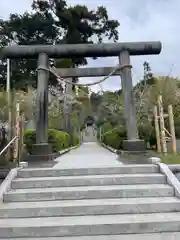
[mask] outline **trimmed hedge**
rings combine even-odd
[[[123,140],[127,139],[127,135],[126,133],[125,126],[118,126],[117,128],[113,128],[111,124],[107,122],[102,125],[101,126],[101,132],[102,134],[101,141],[105,144],[115,149],[122,149],[123,145]],[[156,146],[156,138],[154,126],[153,126],[149,124],[147,127],[147,125],[143,125],[139,126],[139,135],[140,139],[144,139],[147,144],[149,142],[151,149],[155,144]],[[98,136],[99,138],[99,134],[98,132]]]
[[[122,126],[117,127],[119,128],[112,128],[111,124],[110,123],[106,123],[101,126],[102,132],[102,137],[101,139],[103,143],[115,149],[120,149],[122,148],[123,140],[127,139],[126,138],[126,132],[124,127]]]
[[[67,148],[70,147],[69,143],[70,141],[70,136],[68,133],[61,131],[60,131],[53,129],[49,129],[48,132],[48,141],[51,145],[53,150],[53,152],[57,152]],[[36,142],[36,132],[33,130],[27,130],[26,132],[25,130],[24,141],[27,150],[31,155],[32,151],[33,144],[37,143]],[[79,143],[79,139],[75,136],[73,136],[72,146],[76,145]]]
[[[139,129],[139,135],[140,139],[141,139],[145,140],[146,144],[149,143],[151,148],[157,144],[156,139],[155,127],[153,125],[149,124],[150,125],[143,125],[139,126],[138,131]]]
[[[73,135],[72,136],[72,146],[75,146],[79,144],[80,142],[80,140],[77,136]]]

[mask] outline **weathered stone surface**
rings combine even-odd
[[[80,148],[62,156],[63,161],[67,160],[64,157],[69,155],[69,168],[64,168],[64,165],[57,168],[28,168],[20,170],[17,177],[12,184],[13,189],[4,194],[4,203],[0,203],[0,239],[14,239],[21,238],[25,239],[44,240],[49,239],[54,240],[58,239],[71,240],[89,240],[93,238],[97,240],[115,240],[119,239],[126,240],[142,239],[149,240],[153,238],[156,240],[177,240],[180,234],[178,232],[180,228],[180,200],[174,196],[175,190],[173,185],[172,176],[168,177],[161,173],[158,165],[147,164],[141,165],[124,165],[117,162],[115,157],[110,159],[111,164],[103,165],[103,156],[109,155],[105,162],[112,153],[98,145],[96,146],[99,152],[98,158],[94,159],[95,155],[91,143],[91,149],[86,156],[84,150],[89,148]],[[73,169],[73,161],[77,163],[77,167]],[[77,152],[79,152],[80,160],[75,157]],[[167,178],[171,185],[167,185]],[[84,162],[88,163],[86,169]]]

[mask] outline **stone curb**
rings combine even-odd
[[[101,142],[99,143],[105,148],[112,152],[117,154],[117,150]]]
[[[78,144],[78,145],[70,147],[71,148],[67,148],[63,150],[59,151],[59,155],[57,157],[65,154],[66,153],[70,152],[70,151],[79,147],[80,147],[81,144]],[[56,161],[56,159],[53,160]]]
[[[18,171],[28,166],[28,162],[20,162],[20,166],[12,169],[10,171],[0,186],[0,202],[4,201],[3,200],[4,193],[8,191],[10,189],[12,180],[13,180],[17,177]],[[62,155],[74,149],[79,147],[81,145],[79,144],[70,148],[65,149],[59,152],[59,155]]]
[[[122,157],[125,153],[134,154],[138,154],[143,152],[141,151],[126,151],[118,149],[118,150],[111,147],[101,142],[98,143],[102,144],[100,145],[112,152],[118,154],[116,155],[121,155]]]
[[[156,164],[161,162],[161,159],[158,157],[152,157],[148,158],[148,163],[152,164]]]
[[[164,174],[165,174],[166,178],[167,176],[167,181],[169,185],[173,186],[175,190],[175,196],[179,198],[180,198],[180,183],[179,181],[166,164],[158,162],[157,164],[160,168],[160,172]]]
[[[20,162],[20,166],[12,169],[10,171],[0,186],[0,202],[4,201],[3,200],[4,193],[5,193],[10,189],[12,180],[14,180],[17,176],[17,174],[19,170],[28,166],[28,163],[26,162]]]
[[[168,184],[172,186],[173,186],[173,187],[175,191],[175,196],[178,198],[180,198],[180,182],[178,178],[177,177],[174,172],[175,172],[179,169],[180,171],[180,166],[179,164],[175,165],[169,165],[162,163],[161,164],[161,159],[158,157],[150,157],[148,160],[149,163],[158,165],[160,169],[160,172],[164,174],[166,176]]]

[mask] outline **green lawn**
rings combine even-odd
[[[163,163],[168,164],[180,164],[180,153],[174,153],[176,154],[170,153],[166,154],[168,155],[161,154],[163,153],[158,153],[155,151],[150,151],[144,155],[143,154],[137,155],[125,154],[121,157],[123,157],[123,159],[128,159],[126,160],[133,159],[137,159],[137,164],[138,163],[142,163],[142,165],[144,161],[148,161],[148,158],[151,157],[159,157]],[[135,165],[136,161],[134,161],[134,163]]]
[[[174,153],[176,154],[170,153],[166,155],[156,153],[156,156],[161,158],[162,162],[166,164],[180,164],[180,153]]]

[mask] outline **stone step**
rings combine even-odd
[[[174,197],[162,197],[158,198],[144,198],[106,199],[79,200],[53,201],[38,202],[12,203],[3,204],[0,208],[0,218],[15,218],[38,217],[48,217],[67,216],[90,215],[123,214],[134,214],[145,213],[168,212],[180,212],[180,200]]]
[[[27,218],[13,219],[0,219],[0,238],[8,238],[8,239],[17,237],[21,238],[28,237],[45,237],[86,236],[102,235],[131,234],[156,233],[167,232],[175,232],[179,231],[180,227],[180,213],[152,213],[154,214],[149,214],[107,215],[86,216],[60,217],[36,218]]]
[[[60,177],[28,178],[19,178],[12,181],[11,188],[14,189],[35,188],[40,188],[59,187],[80,186],[88,186],[109,185],[131,184],[161,184],[166,183],[166,177],[162,174],[157,174],[159,173],[155,174],[121,174],[101,175],[79,176],[70,176]]]
[[[63,176],[92,175],[98,175],[103,174],[101,175],[110,174],[121,174],[150,173],[158,173],[160,168],[156,165],[146,164],[144,165],[120,165],[117,167],[112,167],[106,166],[108,167],[94,168],[70,168],[65,169],[41,168],[23,169],[18,172],[18,177],[21,178],[42,177],[58,177]]]
[[[109,235],[93,236],[93,240],[153,240],[179,240],[180,238],[180,232],[169,232],[165,233],[159,233],[141,234],[132,234],[114,235]],[[35,238],[23,238],[23,240],[92,240],[92,236],[79,236],[77,237],[51,237]],[[14,238],[11,240],[19,240],[19,238]],[[4,239],[0,238],[0,240],[6,240],[8,239]]]
[[[16,202],[39,201],[44,201],[74,199],[92,199],[115,198],[125,198],[148,197],[159,197],[174,196],[174,190],[171,186],[164,184],[144,184],[140,185],[120,185],[98,186],[74,187],[49,188],[39,189],[40,188],[30,189],[20,189],[12,190],[4,194],[4,202]]]

